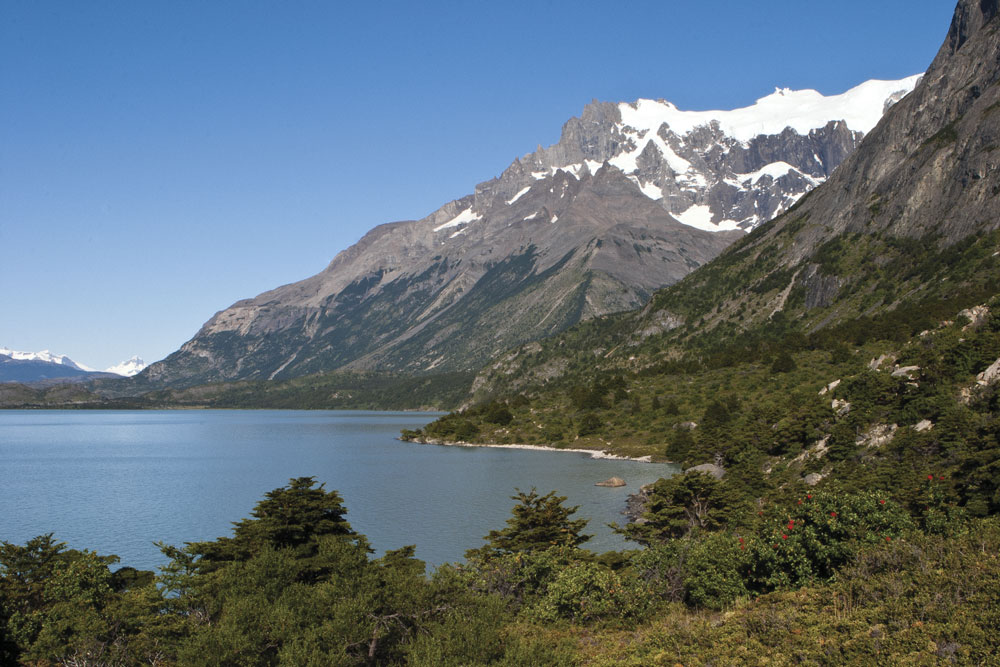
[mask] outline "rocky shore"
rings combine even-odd
[[[627,518],[628,522],[640,523],[644,522],[641,516],[645,513],[650,498],[650,494],[653,484],[648,484],[641,487],[637,493],[628,495],[625,509],[620,513]]]

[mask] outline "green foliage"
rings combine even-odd
[[[291,478],[288,486],[272,490],[255,507],[250,518],[234,523],[233,538],[221,537],[213,541],[190,543],[184,550],[185,554],[182,558],[175,550],[167,549],[167,554],[180,559],[198,572],[210,572],[227,563],[247,560],[267,549],[287,550],[298,559],[305,562],[315,558],[319,552],[319,541],[326,536],[353,536],[354,532],[343,516],[347,512],[337,491],[325,491],[322,484],[317,486],[314,477]],[[315,569],[307,568],[301,576],[317,577],[323,574],[324,568],[318,562]]]
[[[582,529],[555,495],[519,494],[507,529],[490,535],[507,546],[474,551],[466,564],[441,567],[428,579],[411,546],[372,559],[365,539],[349,531],[337,496],[303,477],[265,495],[250,518],[235,524],[234,535],[214,547],[171,551],[176,557],[160,579],[169,596],[149,584],[149,574],[107,568],[116,558],[68,550],[47,534],[22,546],[0,543],[0,649],[5,661],[26,663],[311,665],[407,664],[415,665],[633,663],[663,662],[660,632],[669,638],[672,659],[742,662],[744,647],[798,647],[795,660],[829,660],[866,663],[873,656],[957,656],[969,664],[988,661],[1000,623],[995,601],[1000,595],[1000,527],[995,520],[972,520],[952,506],[956,494],[944,475],[930,475],[918,485],[916,522],[903,504],[876,491],[803,493],[749,512],[740,529],[699,530],[654,543],[646,550],[598,558],[578,548],[579,539],[547,540],[534,531],[538,523],[565,527],[556,534],[568,535]],[[691,473],[676,479],[674,496],[710,487],[712,496],[726,495],[724,482]],[[703,610],[725,610],[723,617],[688,611],[677,603]],[[204,553],[223,553],[228,556],[203,567]],[[796,627],[817,635],[798,641]],[[622,631],[629,642],[603,639]]]
[[[640,524],[629,524],[625,533],[629,538],[646,544],[673,538],[684,537],[695,531],[717,529],[720,525],[719,508],[720,482],[710,475],[700,472],[689,472],[685,474],[658,480],[651,489],[646,511],[643,515],[644,522]]]
[[[491,530],[486,537],[487,544],[479,549],[468,552],[468,556],[488,556],[542,551],[556,547],[576,547],[590,539],[589,535],[580,534],[587,524],[587,519],[570,519],[578,507],[564,507],[565,497],[556,495],[554,491],[541,496],[533,489],[528,493],[518,490],[516,495],[510,498],[518,502],[511,510],[512,515],[507,521],[507,526],[500,530]]]
[[[693,606],[704,607],[711,609],[721,609],[730,605],[736,600],[747,595],[747,583],[742,575],[745,559],[731,535],[721,534],[712,534],[689,545],[685,555],[683,585],[686,601]]]
[[[796,370],[797,366],[794,359],[788,351],[784,351],[777,355],[771,365],[771,373],[787,373]]]
[[[878,492],[861,492],[848,494],[806,494],[791,507],[776,506],[764,511],[756,532],[739,543],[748,554],[748,589],[759,592],[802,586],[817,580],[830,579],[838,568],[850,562],[865,545],[875,545],[909,535],[914,529],[913,522],[903,507]]]
[[[579,623],[587,623],[600,620],[621,619],[632,615],[641,608],[640,590],[630,585],[618,574],[594,562],[574,562],[558,572],[547,588],[545,594],[532,610],[531,616],[541,621],[569,620]]]
[[[12,663],[18,658],[30,662],[54,659],[81,660],[88,656],[114,663],[124,659],[130,651],[138,657],[146,654],[135,637],[144,622],[153,619],[160,606],[156,600],[145,608],[129,603],[138,596],[158,596],[150,584],[152,573],[114,574],[108,567],[119,560],[114,556],[101,556],[89,551],[70,550],[48,534],[31,539],[23,546],[0,542],[0,637],[0,655]]]
[[[675,605],[665,607],[637,632],[631,629],[579,630],[580,661],[586,664],[625,665],[835,664],[856,665],[883,664],[931,665],[944,664],[990,665],[996,663],[996,633],[1000,626],[1000,611],[993,602],[1000,594],[1000,527],[995,520],[971,522],[969,532],[954,538],[919,535],[874,546],[861,552],[856,560],[839,571],[835,581],[794,591],[770,593],[751,600],[737,600],[722,613],[688,612]]]
[[[595,412],[586,412],[578,419],[577,426],[577,434],[582,437],[597,433],[601,428],[603,423],[600,417]]]
[[[664,452],[667,459],[674,461],[686,461],[696,444],[690,430],[686,428],[674,428],[670,433],[667,446]]]

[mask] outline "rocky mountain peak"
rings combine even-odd
[[[948,36],[942,51],[946,50],[949,55],[953,55],[963,46],[970,36],[978,31],[1000,12],[1000,0],[964,0],[958,4],[950,27]]]

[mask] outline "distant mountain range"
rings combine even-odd
[[[423,219],[380,225],[341,253],[319,275],[237,303],[213,316],[183,348],[139,374],[137,388],[192,385],[242,379],[282,379],[331,370],[376,370],[413,373],[474,370],[516,345],[555,334],[584,319],[641,307],[655,290],[676,282],[759,224],[786,210],[810,190],[827,179],[889,107],[914,88],[918,75],[899,81],[869,81],[841,95],[825,97],[814,91],[777,90],[747,109],[687,113],[664,101],[641,100],[631,104],[593,103],[564,125],[560,142],[517,159],[500,176],[477,186],[474,193],[449,203]]]
[[[103,371],[99,371],[74,361],[66,355],[54,354],[47,350],[39,352],[22,352],[0,347],[0,382],[12,382],[29,383],[51,381],[84,381],[100,378],[129,377],[141,372],[145,367],[145,363],[138,357],[134,356],[129,360]]]

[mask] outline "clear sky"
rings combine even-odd
[[[684,110],[745,107],[779,86],[837,94],[868,79],[896,79],[925,70],[944,39],[955,4],[948,0],[842,0],[838,2],[679,0],[607,2],[536,0],[521,2],[166,1],[0,1],[0,346],[29,351],[49,349],[101,369],[137,354],[152,363],[180,347],[212,314],[242,298],[315,274],[373,226],[387,221],[420,218],[502,172],[515,157],[558,141],[561,125],[592,99],[629,102],[641,97],[667,99]]]

